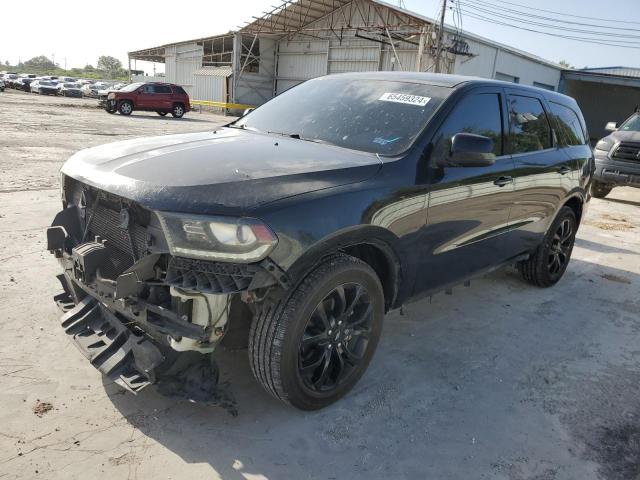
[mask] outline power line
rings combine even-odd
[[[597,44],[622,48],[635,49],[640,49],[640,46],[627,45],[607,42],[585,37],[574,36],[558,34],[537,30],[518,25],[512,24],[486,17],[476,13],[465,10],[462,10],[464,13],[473,18],[495,24],[509,27],[517,29],[554,37],[578,41],[585,43]]]
[[[599,17],[582,16],[571,13],[566,13],[543,9],[504,0],[502,0],[502,3],[520,7],[532,10],[555,14],[556,15],[568,16],[568,17],[602,21],[629,24],[636,25],[640,25],[640,22],[634,21],[629,21],[614,19],[610,19]]]
[[[556,30],[593,35],[613,38],[606,38],[607,41],[613,41],[617,38],[624,40],[629,39],[640,39],[640,35],[622,34],[621,33],[605,32],[555,25],[551,25],[547,23],[525,19],[515,16],[494,11],[494,10],[481,7],[471,3],[460,1],[460,4],[473,9],[479,12],[503,19],[524,23],[530,25],[539,26]]]
[[[501,12],[510,12],[518,15],[522,15],[530,18],[534,18],[557,23],[593,27],[603,29],[612,29],[618,31],[623,31],[640,32],[640,28],[623,28],[616,26],[601,25],[594,23],[589,23],[577,22],[569,20],[554,18],[542,15],[538,15],[528,12],[510,8],[485,0],[467,0],[475,4],[479,4],[487,8],[497,9]]]

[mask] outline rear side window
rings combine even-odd
[[[509,101],[510,132],[509,137],[512,154],[532,152],[546,149],[552,147],[552,141],[551,130],[547,115],[541,103],[537,98],[511,95]]]
[[[174,92],[177,94],[181,94],[186,95],[186,93],[184,89],[180,86],[174,86]]]
[[[171,94],[172,92],[170,87],[165,85],[156,85],[155,88],[155,93],[162,94]]]
[[[558,133],[564,144],[572,146],[573,145],[582,145],[586,144],[586,141],[583,129],[579,118],[573,110],[560,104],[554,102],[550,102],[551,110],[555,118],[558,128]]]
[[[502,120],[499,94],[491,93],[477,94],[463,98],[449,115],[434,138],[434,155],[438,158],[447,158],[450,154],[452,136],[458,133],[473,133],[491,138],[494,143],[494,152],[497,156],[502,155]]]

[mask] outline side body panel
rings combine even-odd
[[[513,110],[514,100],[520,97],[537,99],[542,105],[546,119],[552,131],[552,143],[550,147],[542,150],[520,153],[515,152],[516,147],[512,137],[508,135],[508,143],[514,163],[515,194],[516,198],[512,206],[510,223],[512,230],[509,236],[508,248],[510,256],[534,250],[539,244],[560,207],[565,203],[569,194],[579,186],[578,160],[574,158],[574,152],[568,152],[568,147],[560,142],[557,127],[546,98],[540,93],[515,89],[507,89],[510,128],[512,128],[517,114]],[[583,157],[585,148],[577,148]],[[546,120],[542,118],[535,121]]]

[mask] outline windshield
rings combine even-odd
[[[71,83],[64,83],[64,87],[67,88],[79,88],[77,84]]]
[[[628,119],[620,126],[619,130],[623,131],[627,131],[640,132],[640,114],[634,114]]]
[[[136,82],[138,83],[133,83],[123,87],[123,88],[120,89],[120,91],[125,92],[132,92],[136,90],[138,88],[144,85],[144,83],[142,82]]]
[[[334,77],[322,77],[304,83],[283,93],[233,124],[239,127],[315,141],[322,141],[342,147],[380,154],[393,155],[401,153],[411,145],[436,109],[451,92],[449,88],[417,83]]]
[[[39,85],[42,86],[50,86],[54,85],[54,83],[50,81],[42,80],[40,82],[39,80]]]

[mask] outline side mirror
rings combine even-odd
[[[454,135],[452,139],[451,152],[448,163],[453,166],[464,167],[480,167],[494,165],[496,158],[493,152],[494,144],[492,138],[470,133],[459,133]]]
[[[245,116],[254,110],[254,108],[248,108],[244,110],[242,116],[243,117]]]
[[[144,87],[142,87],[138,89],[138,93],[142,94],[143,92],[144,94]]]
[[[608,122],[605,127],[605,131],[613,132],[617,130],[618,128],[618,123],[616,122]]]

